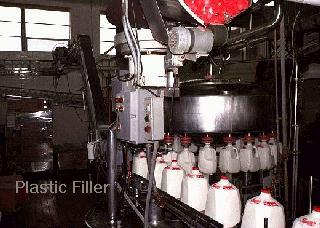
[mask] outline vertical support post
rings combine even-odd
[[[277,31],[275,28],[274,33],[274,71],[275,89],[275,96],[276,114],[276,128],[277,138],[277,142],[279,142],[280,131],[279,114],[279,109],[278,84],[278,64],[277,47]],[[279,157],[279,154],[277,154],[277,157]]]
[[[282,136],[283,150],[286,151],[288,150],[288,138],[287,117],[287,97],[286,76],[286,63],[285,54],[286,54],[285,50],[286,46],[285,39],[285,24],[284,17],[283,17],[280,24],[280,46],[281,62],[280,60],[281,68],[281,93],[282,95],[281,100],[282,108],[281,106],[282,114]],[[287,163],[287,159],[285,159],[284,162],[284,175],[285,197],[285,207],[288,211],[288,203],[289,199],[288,190],[288,176]]]
[[[297,119],[298,105],[298,94],[299,74],[299,69],[298,64],[296,61],[295,68],[295,75],[294,82],[295,80],[294,101],[294,110],[293,117],[294,121],[293,128],[294,133],[293,137],[293,159],[292,176],[293,174],[292,183],[292,219],[295,219],[296,217],[297,196],[298,182],[298,172],[299,162],[298,164],[299,158],[299,127]]]
[[[108,128],[107,133],[107,138],[104,146],[106,146],[106,150],[107,166],[107,181],[108,187],[107,198],[108,202],[107,207],[108,211],[107,212],[109,223],[111,225],[116,225],[117,221],[117,202],[116,181],[116,137],[114,131]]]
[[[28,51],[27,43],[26,28],[25,12],[25,8],[23,6],[21,9],[21,50],[24,51]]]
[[[313,212],[312,211],[312,201],[313,187],[313,176],[310,176],[309,185],[309,213]]]

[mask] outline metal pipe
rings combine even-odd
[[[150,206],[151,206],[153,211],[154,207],[153,205],[150,205],[151,203],[152,189],[154,185],[154,171],[156,163],[157,152],[158,146],[158,142],[155,142],[154,145],[154,151],[153,151],[151,159],[149,161],[148,168],[149,166],[149,179],[147,195],[146,200],[145,212],[144,227],[147,228],[149,227],[149,218]],[[149,153],[149,155],[148,155],[150,158],[151,151],[151,145],[149,144],[146,145],[147,149],[147,153]],[[158,221],[152,221],[152,223],[156,222]]]
[[[244,12],[252,14],[257,11],[261,9],[264,6],[272,1],[273,0],[260,0],[250,6],[250,7]]]
[[[104,146],[106,146],[106,150],[107,166],[107,182],[108,186],[107,197],[108,202],[107,205],[107,211],[108,221],[110,225],[116,225],[117,221],[117,202],[116,181],[116,136],[113,130],[109,129],[108,128],[106,132],[107,134],[107,138],[108,139],[104,140]]]
[[[313,212],[312,211],[312,201],[313,187],[313,176],[310,176],[309,185],[309,213]]]
[[[294,132],[293,145],[293,171],[292,190],[292,219],[295,219],[296,215],[297,197],[298,174],[299,148],[299,126],[297,121],[298,103],[298,94],[299,74],[299,69],[298,64],[296,61],[295,68],[295,75],[294,82],[295,80],[294,100],[294,114],[293,112],[294,117],[294,121],[293,128]]]
[[[276,7],[277,7],[276,15],[274,20],[270,23],[264,26],[259,27],[254,29],[255,30],[249,30],[244,32],[237,36],[230,38],[227,42],[225,46],[232,46],[242,42],[255,36],[260,35],[267,33],[275,28],[280,22],[283,16],[282,4],[281,4],[280,0]]]
[[[286,0],[289,1],[299,3],[308,4],[316,6],[320,6],[320,1],[318,0]]]
[[[277,47],[277,30],[274,30],[274,70],[275,88],[275,95],[276,113],[276,128],[277,138],[277,142],[279,142],[280,127],[279,124],[279,110],[278,99],[279,101],[278,94],[278,64]],[[277,158],[279,158],[279,151],[277,148]],[[278,146],[277,147],[278,149]]]
[[[287,98],[286,77],[286,66],[285,62],[286,54],[285,28],[284,19],[282,19],[280,25],[280,52],[281,58],[280,62],[281,72],[281,99],[282,121],[282,135],[283,151],[287,151],[288,147],[287,140],[288,136],[287,121]],[[288,176],[287,163],[287,159],[285,159],[284,162],[284,176],[285,198],[285,206],[288,211],[288,203],[289,199],[288,192]]]
[[[239,43],[236,44],[229,47],[228,48],[229,52],[230,50],[234,50],[241,49],[247,47],[252,47],[260,43],[264,42],[268,40],[268,37],[263,37],[259,38],[253,39],[247,42],[246,41]]]

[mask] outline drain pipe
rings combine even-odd
[[[256,36],[260,36],[267,33],[276,28],[276,27],[280,22],[283,16],[282,4],[282,0],[279,0],[279,1],[276,7],[277,9],[275,19],[270,23],[264,26],[259,27],[252,30],[248,30],[235,37],[229,38],[225,46],[227,47],[231,47],[240,43],[244,42],[248,39],[250,39]]]

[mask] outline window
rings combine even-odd
[[[114,47],[111,51],[110,48],[112,48],[114,45],[114,37],[116,34],[116,27],[109,22],[106,17],[106,15],[100,15],[100,54],[102,54],[110,50],[107,54],[114,55],[116,54],[116,51]]]
[[[66,46],[70,38],[70,25],[69,12],[34,9],[14,7],[8,7],[0,6],[0,51],[43,51],[50,52],[58,45]]]
[[[21,9],[17,7],[6,7],[0,6],[0,51],[21,51]]]
[[[52,51],[56,45],[61,45],[66,46],[70,37],[70,27],[69,12],[53,11],[44,10],[36,9],[26,9],[25,12],[26,30],[26,34],[28,51]]]

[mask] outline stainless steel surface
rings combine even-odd
[[[260,131],[267,131],[272,129],[273,127],[274,108],[272,96],[266,95],[225,95],[187,95],[174,99],[172,122],[170,123],[171,110],[172,104],[171,99],[165,100],[165,130],[169,129],[170,124],[173,132],[179,132],[202,133],[208,132],[221,133],[237,132]]]

